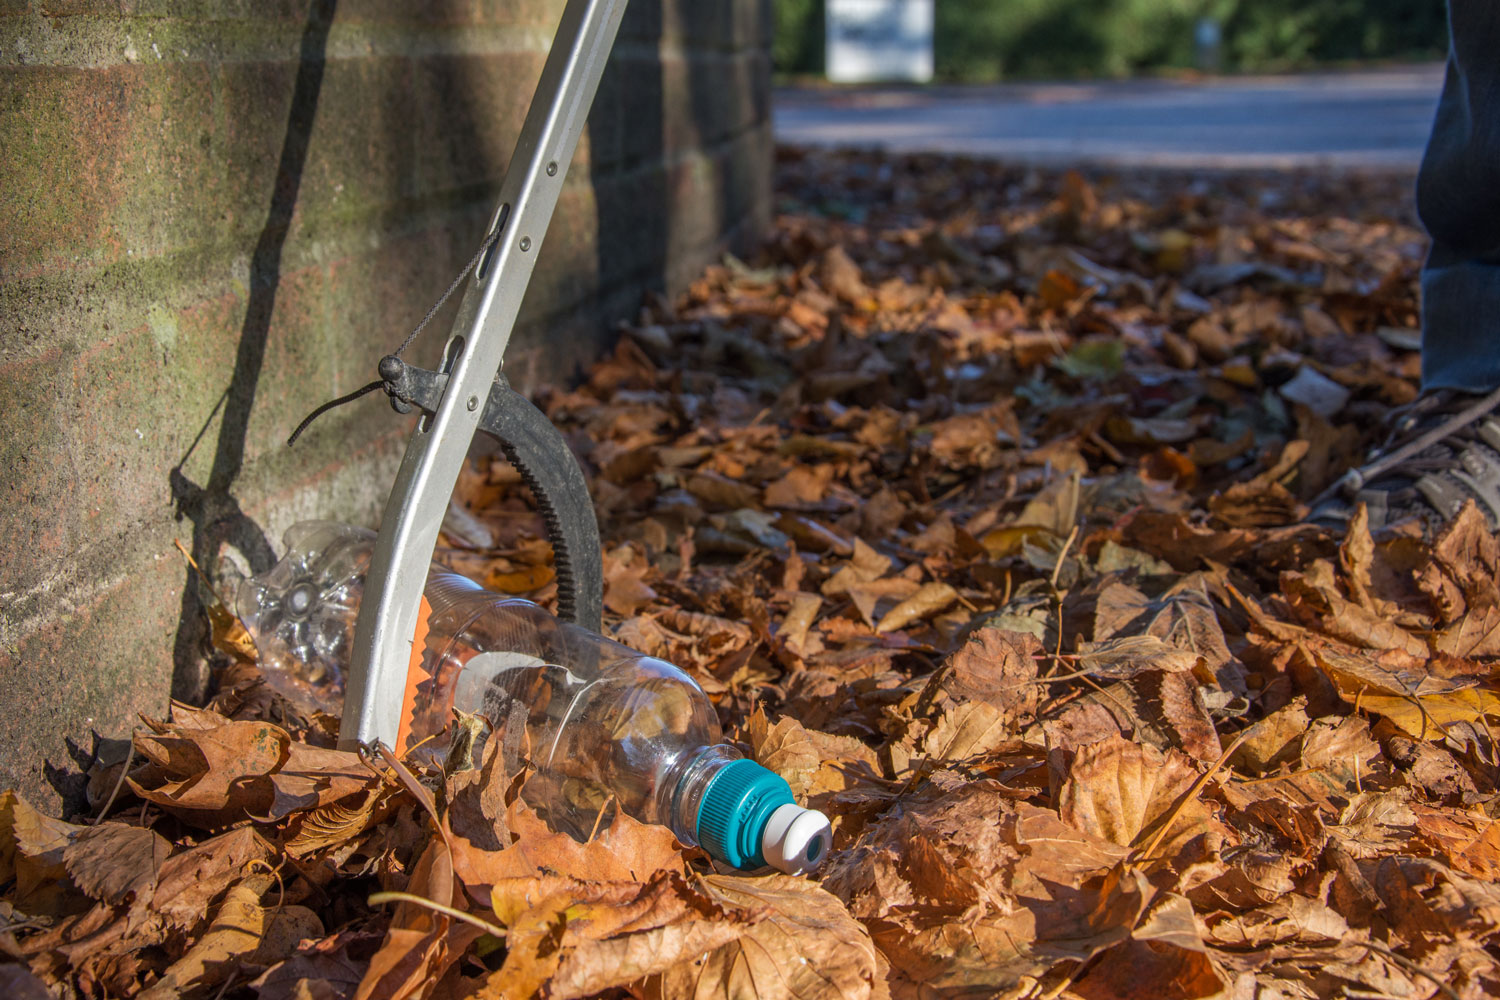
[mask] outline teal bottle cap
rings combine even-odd
[[[791,789],[784,779],[753,761],[743,759],[734,761],[717,772],[710,781],[701,800],[697,823],[697,835],[701,844],[710,855],[737,868],[748,869],[763,867],[766,863],[762,848],[762,838],[773,813],[784,805],[796,805]]]

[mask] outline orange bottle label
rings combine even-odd
[[[411,729],[419,695],[419,688],[431,678],[424,664],[426,646],[432,609],[427,597],[423,595],[420,606],[419,618],[414,632],[407,671],[397,739],[397,754],[404,754],[410,749]]]

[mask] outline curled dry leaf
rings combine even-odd
[[[771,725],[763,711],[758,711],[749,718],[747,729],[755,760],[786,779],[799,801],[846,790],[866,780],[879,779],[880,765],[876,753],[858,740],[847,736],[836,736],[808,729],[794,718],[784,718]]]
[[[388,819],[396,807],[397,792],[389,786],[383,786],[329,804],[302,815],[294,826],[295,832],[283,846],[290,857],[299,858],[343,845]]]
[[[220,905],[206,932],[181,959],[171,965],[151,988],[140,994],[142,1000],[170,1000],[194,989],[218,985],[247,965],[268,965],[285,958],[302,939],[322,937],[324,927],[316,914],[302,906],[262,907],[259,902],[260,892],[271,880],[258,880],[233,887]]]
[[[814,594],[798,593],[793,597],[791,606],[781,624],[780,638],[787,648],[795,653],[813,653],[822,648],[809,646],[808,633],[823,602],[822,598]]]
[[[404,1000],[425,995],[453,963],[458,961],[481,932],[468,923],[456,922],[448,915],[409,901],[396,903],[382,946],[372,957],[354,996],[358,1000]],[[442,838],[432,838],[415,865],[406,892],[445,907],[455,904],[454,873],[448,848]]]
[[[66,881],[66,850],[76,835],[86,828],[53,819],[38,811],[13,790],[0,793],[0,877],[7,881],[14,878],[16,899],[29,913],[49,913],[62,904],[68,892]]]
[[[902,629],[913,623],[930,617],[946,609],[958,600],[958,593],[951,585],[944,583],[930,583],[923,586],[884,615],[875,626],[877,632],[888,632]]]

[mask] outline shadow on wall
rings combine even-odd
[[[605,76],[588,129],[590,153],[589,174],[596,206],[595,270],[602,287],[613,281],[636,277],[649,292],[663,288],[670,205],[667,174],[661,165],[665,144],[664,101],[665,76],[661,60],[629,59],[631,48],[661,47],[667,5],[673,0],[630,0],[623,17],[614,59]]]
[[[737,5],[729,1],[707,6],[699,0],[629,0],[614,63],[604,81],[595,115],[590,122],[590,174],[597,205],[597,272],[605,293],[623,286],[655,293],[665,292],[678,276],[669,267],[700,233],[724,233],[726,182],[719,170],[732,168],[691,157],[722,142],[722,104],[714,98],[726,89],[725,66],[701,55],[702,44],[689,36],[715,17],[732,18]],[[678,189],[691,190],[692,174],[711,173],[715,196],[707,201],[692,199],[695,211],[713,211],[714,218],[689,218],[677,198]]]
[[[232,489],[243,467],[247,431],[264,361],[279,286],[283,251],[294,214],[327,65],[325,52],[338,0],[312,0],[301,39],[297,74],[267,217],[251,257],[246,310],[229,386],[196,440],[168,477],[178,520],[189,519],[193,525],[192,554],[198,565],[211,572],[225,543],[240,551],[253,572],[263,571],[275,562],[274,550],[263,529],[241,509]],[[174,644],[173,698],[200,701],[206,693],[207,679],[202,666],[207,617],[197,574],[189,567],[182,592],[181,612]],[[220,410],[222,414],[208,481],[201,485],[188,479],[181,470]]]
[[[678,54],[673,42],[686,33],[694,0],[630,0],[617,50],[589,124],[591,157],[586,178],[594,192],[596,296],[627,310],[640,290],[664,290],[677,234],[719,230],[723,207],[715,204],[713,219],[674,218],[673,187],[689,171],[703,168],[681,156],[707,135],[713,143],[718,112],[713,90],[724,87],[715,63]],[[347,70],[328,63],[327,47],[339,0],[310,0],[300,41],[297,68],[270,204],[251,257],[246,308],[228,387],[189,450],[168,476],[177,518],[193,523],[192,554],[198,565],[213,573],[226,547],[238,552],[251,572],[263,571],[276,561],[276,542],[241,506],[235,490],[245,462],[247,432],[271,337],[286,244],[296,213],[326,75]],[[493,209],[514,136],[500,134],[510,123],[495,120],[496,96],[528,102],[535,79],[495,80],[495,63],[463,54],[415,57],[430,89],[413,88],[438,107],[417,109],[441,119],[438,142],[445,148],[421,158],[434,177],[402,177],[384,219],[386,232],[396,235],[425,226],[446,229],[439,244],[454,274],[481,240]],[[193,570],[187,571],[174,647],[173,698],[201,702],[209,689],[204,657],[208,634],[203,585]],[[462,0],[436,0],[407,14],[413,22],[451,24],[470,16]],[[219,420],[207,482],[193,482],[184,472],[190,454],[208,444],[216,416]],[[391,125],[375,146],[397,153],[414,141],[409,121],[386,117]],[[410,288],[411,312],[417,316],[442,288]],[[371,369],[388,335],[395,344],[404,330],[371,331]],[[304,397],[310,410],[332,387],[309,384]],[[456,308],[456,300],[434,319],[433,327],[446,329]],[[433,350],[443,337],[434,330],[423,336]],[[659,53],[670,50],[671,79]],[[405,198],[419,187],[415,205]],[[390,78],[388,87],[411,84]]]

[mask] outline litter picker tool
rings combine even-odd
[[[438,371],[420,369],[400,359],[405,346],[380,361],[379,380],[359,392],[384,390],[399,413],[421,412],[384,511],[357,618],[339,742],[346,749],[379,744],[396,747],[425,582],[445,511],[476,432],[494,437],[533,491],[548,528],[556,559],[560,617],[595,632],[601,627],[602,567],[598,528],[585,479],[563,437],[547,417],[511,388],[501,371],[504,355],[569,167],[619,29],[627,0],[568,0],[504,180],[498,206],[478,253],[438,306],[472,273]],[[437,305],[406,343],[427,324]]]

